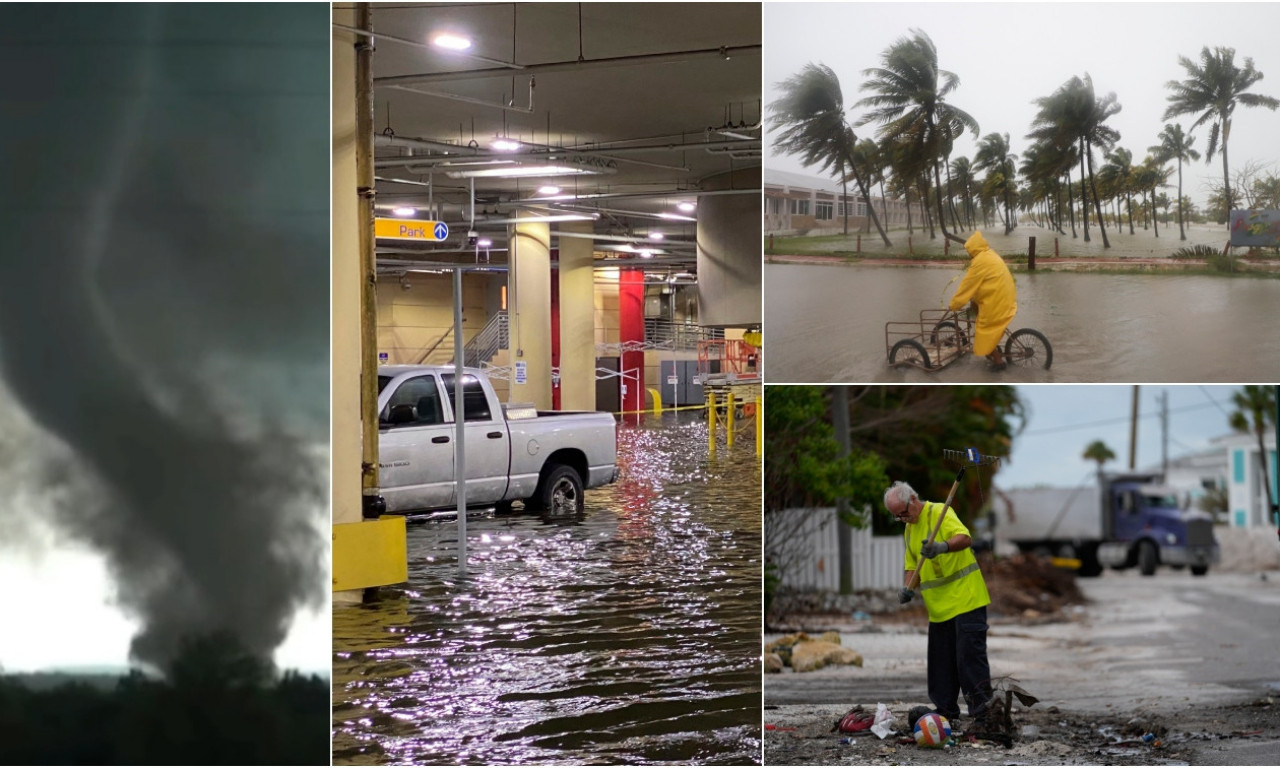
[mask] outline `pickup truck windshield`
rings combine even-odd
[[[483,387],[475,375],[463,375],[463,393],[466,421],[487,421],[493,419],[489,406]],[[456,412],[455,391],[454,387],[455,375],[446,373],[441,376],[443,384],[447,392],[451,404]]]

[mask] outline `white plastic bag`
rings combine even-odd
[[[895,733],[893,726],[894,717],[883,703],[878,704],[874,723],[871,730],[874,733],[882,740],[890,734]]]

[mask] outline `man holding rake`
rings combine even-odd
[[[953,723],[959,719],[958,694],[963,690],[970,718],[979,719],[991,702],[990,672],[986,646],[988,590],[971,548],[972,540],[968,530],[946,503],[922,502],[908,483],[897,481],[887,490],[884,497],[887,510],[907,527],[903,535],[906,546],[904,587],[899,594],[900,603],[908,603],[914,596],[917,565],[924,558],[919,567],[919,589],[929,615],[927,666],[928,694],[938,713]]]

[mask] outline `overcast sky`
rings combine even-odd
[[[880,66],[883,51],[915,27],[927,33],[937,48],[940,68],[956,73],[961,83],[947,100],[976,118],[983,133],[1009,133],[1013,149],[1020,154],[1030,143],[1024,138],[1036,113],[1033,99],[1051,94],[1073,75],[1091,74],[1098,95],[1115,92],[1123,110],[1107,122],[1122,134],[1118,146],[1131,150],[1135,164],[1142,161],[1163,127],[1168,94],[1165,82],[1185,79],[1178,55],[1198,61],[1202,46],[1235,47],[1237,67],[1249,56],[1264,76],[1249,92],[1280,97],[1280,46],[1275,45],[1275,32],[1280,26],[1280,3],[1151,3],[1129,4],[1046,3],[765,3],[764,10],[763,88],[765,108],[781,95],[776,85],[812,62],[830,66],[839,77],[847,108],[868,94],[860,91],[864,69]],[[1277,157],[1276,135],[1280,135],[1280,111],[1237,107],[1228,150],[1232,171],[1251,161],[1275,164]],[[1184,168],[1183,193],[1201,206],[1208,197],[1207,182],[1223,178],[1220,155],[1208,166],[1204,159],[1210,130],[1205,125],[1192,133],[1202,160]],[[772,152],[773,133],[766,132],[765,168],[807,173],[797,160]],[[952,157],[974,155],[977,142],[967,134],[957,145]],[[855,129],[860,137],[874,138],[875,125]],[[1174,118],[1187,130],[1196,116]],[[850,110],[851,123],[863,115],[863,110]],[[1095,159],[1095,173],[1103,160],[1100,152]],[[1173,198],[1177,188],[1165,190]]]
[[[1096,464],[1080,457],[1088,444],[1101,438],[1117,456],[1105,466],[1112,471],[1128,468],[1130,418],[1133,387],[1129,385],[1035,385],[1017,387],[1021,399],[1028,407],[1028,421],[1022,433],[1014,438],[1010,459],[999,471],[996,482],[1005,488],[1035,485],[1074,486],[1096,474]],[[1169,414],[1168,454],[1171,458],[1212,448],[1210,439],[1232,433],[1226,421],[1232,409],[1231,396],[1237,386],[1145,385],[1139,388],[1139,418],[1136,470],[1159,466],[1161,459],[1161,436],[1158,398],[1162,392],[1168,392]]]

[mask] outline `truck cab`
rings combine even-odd
[[[1193,574],[1202,576],[1220,557],[1213,534],[1211,517],[1207,514],[1181,508],[1176,489],[1160,484],[1155,475],[1125,475],[1109,477],[1103,484],[1104,541],[1097,550],[1100,564],[1115,568],[1139,567],[1143,575],[1152,575],[1158,565],[1190,566]]]

